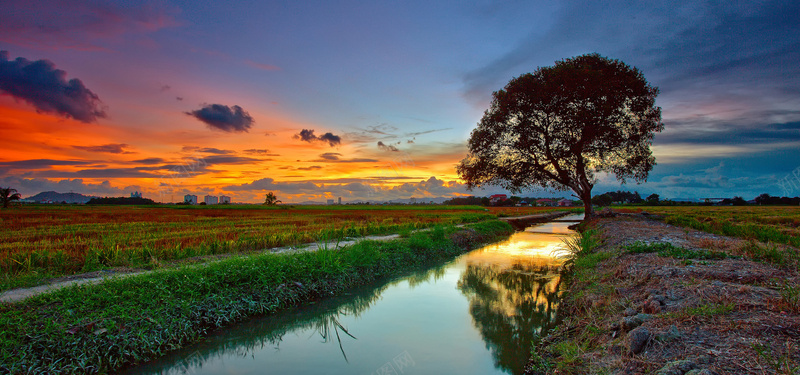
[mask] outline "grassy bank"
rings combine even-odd
[[[438,226],[429,231],[414,233],[403,239],[387,242],[366,241],[345,249],[282,255],[267,254],[237,257],[204,265],[188,266],[108,281],[99,285],[73,287],[29,299],[22,303],[0,305],[0,373],[104,373],[153,358],[197,340],[208,331],[254,315],[265,314],[323,297],[431,262],[446,260],[466,250],[510,234],[512,230],[509,225],[494,220],[469,225],[462,229]]]

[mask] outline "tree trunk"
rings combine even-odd
[[[584,221],[589,219],[594,215],[592,207],[591,196],[591,190],[587,190],[589,191],[584,191],[579,194],[580,197],[584,204],[585,213],[584,217]]]

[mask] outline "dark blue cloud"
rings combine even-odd
[[[93,146],[72,146],[73,148],[91,152],[103,153],[122,154],[131,152],[124,150],[129,146],[126,144],[105,144],[107,145]]]
[[[231,107],[219,104],[211,104],[203,106],[201,109],[185,113],[207,124],[209,127],[227,132],[248,132],[254,122],[253,118],[239,106],[235,105]]]
[[[28,160],[24,160],[7,162],[0,162],[0,166],[12,169],[48,169],[54,166],[74,166],[95,164],[95,162],[87,161],[65,160],[43,159],[32,159]]]
[[[724,144],[737,145],[751,145],[780,142],[800,142],[800,122],[769,124],[754,126],[744,126],[722,122],[703,120],[694,121],[676,122],[670,124],[673,130],[656,135],[654,143],[658,145],[664,145],[678,143]]]
[[[166,162],[165,159],[161,158],[153,157],[155,158],[150,158],[135,160],[133,161],[134,163],[151,165],[154,164],[160,164]]]
[[[324,153],[320,155],[320,159],[314,160],[312,161],[315,162],[340,163],[357,163],[378,162],[378,159],[357,158],[347,159],[341,159],[342,153]]]
[[[54,64],[47,60],[30,61],[20,57],[15,60],[9,60],[9,55],[7,51],[0,51],[0,91],[33,105],[38,111],[55,114],[87,123],[95,121],[99,118],[107,117],[101,106],[101,102],[98,96],[90,90],[77,78],[66,81],[66,72],[55,68]]]
[[[306,142],[312,143],[317,141],[325,143],[328,143],[330,147],[334,147],[341,144],[341,137],[328,132],[320,136],[316,136],[313,129],[302,129],[300,133],[294,135],[294,139],[299,139]]]

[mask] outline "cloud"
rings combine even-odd
[[[320,159],[314,160],[312,161],[317,162],[340,163],[363,163],[378,162],[378,159],[359,158],[343,159],[341,158],[342,154],[338,153],[325,153],[320,155]]]
[[[246,149],[242,151],[246,154],[252,155],[269,156],[280,156],[280,154],[270,153],[270,150],[266,149]]]
[[[255,163],[269,160],[265,159],[259,159],[247,157],[233,156],[208,156],[203,158],[202,157],[202,161],[209,165],[226,164],[242,164]]]
[[[318,142],[328,143],[330,147],[334,147],[341,144],[341,137],[333,134],[329,132],[317,137],[314,133],[314,129],[302,129],[299,133],[293,136],[294,139],[298,139],[309,143]]]
[[[73,148],[82,150],[90,152],[102,153],[121,154],[128,154],[133,152],[123,150],[129,146],[126,144],[105,144],[107,145],[93,146],[72,146]]]
[[[150,158],[135,160],[133,161],[134,163],[150,165],[156,164],[160,164],[166,162],[165,159],[159,158],[153,157],[155,158]]]
[[[332,147],[333,147],[340,144],[341,142],[341,138],[329,132],[324,134],[318,138],[321,141],[326,142]]]
[[[164,7],[160,3],[150,2],[143,2],[134,7],[110,2],[93,2],[74,0],[39,0],[35,1],[17,0],[10,0],[3,3],[3,12],[0,12],[0,41],[23,46],[41,49],[72,49],[84,51],[102,51],[108,49],[97,43],[106,42],[122,42],[122,36],[148,33],[179,24],[175,16],[181,9]]]
[[[380,149],[384,151],[395,151],[393,152],[399,151],[399,149],[393,145],[389,144],[390,145],[385,144],[381,141],[378,141],[377,145],[379,149]]]
[[[340,160],[340,156],[343,154],[337,153],[325,153],[320,155],[320,158],[323,160],[336,161]]]
[[[299,170],[306,171],[316,170],[323,169],[323,167],[314,165],[314,166],[305,167],[301,167],[295,168],[295,170]]]
[[[35,173],[35,176],[39,177],[60,178],[154,178],[161,177],[161,175],[153,173],[149,170],[154,168],[135,167],[137,168],[97,168],[74,171],[48,170]]]
[[[79,79],[66,80],[66,72],[55,68],[54,64],[48,60],[31,61],[20,57],[13,61],[9,60],[9,55],[7,51],[0,51],[0,91],[34,106],[39,112],[50,113],[88,123],[107,116],[102,108],[100,98],[85,86]]]
[[[196,152],[213,154],[222,155],[235,154],[235,151],[231,150],[222,149],[214,148],[204,148],[188,146],[184,146],[183,149],[185,151],[192,151]]]
[[[784,123],[758,123],[759,119],[744,120],[752,123],[746,124],[737,123],[742,119],[728,120],[701,118],[702,119],[689,119],[671,122],[666,130],[661,134],[656,135],[655,143],[659,145],[680,144],[687,143],[711,145],[749,145],[782,142],[800,142],[800,121]],[[796,111],[792,117],[800,118],[800,111]],[[755,115],[764,119],[767,115]]]
[[[1,186],[11,186],[18,190],[24,196],[31,196],[46,191],[54,191],[62,193],[70,192],[70,191],[87,195],[108,196],[124,196],[131,192],[144,190],[139,186],[128,186],[124,188],[120,188],[112,186],[109,181],[103,181],[95,184],[87,183],[82,179],[65,179],[58,181],[54,181],[41,178],[23,178],[15,176],[11,176],[2,179]]]
[[[7,162],[0,162],[0,167],[11,169],[22,169],[26,170],[47,169],[56,166],[76,166],[96,164],[96,162],[89,161],[67,160],[41,159],[32,159],[28,160],[24,160]]]
[[[231,107],[219,104],[210,104],[202,107],[201,109],[185,113],[205,123],[211,128],[221,130],[227,132],[248,132],[254,122],[253,118],[239,106],[235,105]]]
[[[790,0],[768,1],[764,3],[738,3],[734,5],[708,1],[674,3],[609,1],[601,3],[567,0],[560,3],[550,17],[548,28],[534,27],[504,54],[464,75],[464,95],[477,106],[485,108],[493,91],[501,88],[510,78],[542,66],[551,66],[554,61],[584,53],[595,52],[624,61],[641,69],[649,81],[660,88],[659,104],[665,108],[665,118],[669,117],[670,108],[701,102],[732,94],[743,95],[748,102],[772,106],[797,102],[800,93],[796,89],[800,84],[800,51],[797,47],[800,42],[800,3]]]
[[[405,199],[413,197],[447,197],[465,194],[466,192],[464,185],[455,181],[445,181],[432,177],[414,182],[409,182],[394,186],[384,186],[372,183],[366,180],[350,179],[296,181],[288,182],[278,182],[271,178],[266,178],[243,184],[227,186],[222,190],[235,191],[275,191],[283,195],[304,196],[299,199],[320,199],[324,196],[340,196],[352,199],[375,201],[384,201],[394,199]]]

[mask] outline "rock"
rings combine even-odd
[[[697,364],[690,360],[677,360],[669,362],[659,370],[656,373],[656,375],[684,375],[690,371],[698,368]]]
[[[651,299],[657,301],[662,305],[665,305],[666,303],[666,297],[662,295],[658,294],[654,294],[649,297],[649,299]]]
[[[626,309],[623,314],[625,316],[633,316],[637,314],[637,311],[634,309],[629,307],[629,308]]]
[[[715,375],[717,374],[707,369],[694,369],[690,371],[686,373],[684,374],[686,375]]]
[[[651,334],[649,330],[645,327],[638,327],[628,333],[627,338],[627,343],[629,351],[634,354],[638,354],[642,352],[651,338]]]
[[[666,331],[656,334],[655,338],[660,341],[665,342],[674,340],[678,339],[682,336],[680,332],[675,325],[671,325]]]
[[[656,314],[661,312],[661,304],[656,300],[652,299],[648,299],[648,300],[644,302],[642,309],[644,313],[652,314]]]
[[[625,330],[629,330],[635,328],[639,326],[645,322],[652,319],[652,315],[644,313],[641,313],[631,317],[623,317],[620,323],[620,327]]]

